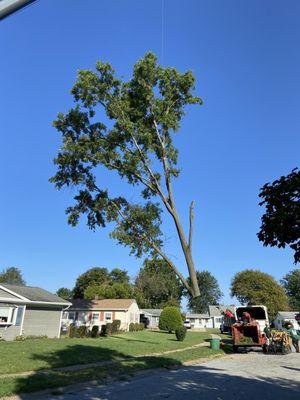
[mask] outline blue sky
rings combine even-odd
[[[190,108],[175,141],[180,151],[181,177],[175,182],[175,193],[183,221],[187,222],[187,208],[192,199],[196,201],[194,256],[197,268],[210,270],[217,278],[225,294],[224,301],[231,301],[227,291],[233,274],[245,268],[258,268],[279,278],[294,267],[292,253],[287,249],[264,248],[256,236],[260,224],[259,189],[263,184],[289,172],[299,164],[300,51],[299,1],[255,0],[250,2],[214,0],[165,0],[164,46],[162,52],[162,1],[104,0],[41,0],[0,23],[1,62],[0,67],[0,173],[1,185],[0,208],[0,268],[20,266],[29,284],[42,286],[53,291],[62,286],[72,287],[77,276],[91,266],[124,267],[134,277],[142,261],[129,256],[128,249],[118,246],[108,236],[108,230],[89,231],[83,222],[75,229],[67,225],[64,210],[72,201],[72,192],[68,190],[57,192],[47,180],[54,172],[52,161],[60,143],[60,137],[51,125],[58,111],[68,111],[73,102],[69,93],[79,68],[92,68],[98,59],[111,62],[120,75],[128,78],[133,64],[149,50],[157,54],[162,64],[176,66],[181,72],[191,68],[197,79],[197,92],[204,100],[204,106]],[[168,239],[167,250],[183,272],[185,267],[171,223],[166,220],[165,227]],[[118,180],[112,177],[113,190],[119,190]]]

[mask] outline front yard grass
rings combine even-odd
[[[170,334],[162,332],[145,331],[139,332],[131,332],[123,334],[119,334],[105,338],[87,339],[41,339],[29,340],[22,342],[0,342],[0,352],[1,356],[0,369],[0,375],[28,371],[36,371],[41,369],[45,369],[110,360],[116,360],[134,356],[164,352],[165,351],[188,347],[203,342],[209,335],[204,332],[188,332],[184,342],[178,342],[174,334]]]
[[[209,357],[218,356],[224,354],[224,350],[212,350],[206,347],[200,347],[179,352],[162,355],[143,357],[136,359],[128,359],[134,356],[159,353],[166,351],[185,348],[206,341],[210,335],[206,332],[188,332],[184,342],[178,342],[173,334],[158,332],[144,331],[117,335],[106,338],[92,339],[43,339],[29,340],[22,342],[0,342],[1,363],[0,368],[0,398],[14,394],[23,393],[69,385],[70,384],[93,380],[103,383],[109,378],[128,376],[137,371],[163,367],[168,368],[176,365],[180,365],[184,362]],[[103,361],[114,360],[114,365],[105,365],[74,371],[53,371],[45,374],[37,371],[52,368]],[[25,371],[36,371],[33,375],[27,376],[4,377],[3,374],[19,373]]]

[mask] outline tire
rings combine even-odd
[[[266,354],[268,353],[268,347],[265,343],[262,347],[263,353]]]
[[[235,345],[233,345],[233,353],[237,353],[238,351],[239,346]]]

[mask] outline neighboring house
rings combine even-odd
[[[187,313],[186,316],[186,320],[190,321],[191,327],[191,329],[198,329],[209,328],[213,328],[213,321],[212,317],[209,316],[209,314],[201,314],[191,313]]]
[[[223,305],[209,305],[209,312],[204,314],[190,313],[186,313],[186,320],[190,322],[192,329],[207,328],[215,328],[219,329],[224,321],[224,313],[228,307]]]
[[[33,336],[45,335],[51,338],[56,338],[60,336],[60,329],[62,312],[72,304],[69,302],[43,289],[36,287],[9,285],[11,284],[0,283],[0,338],[7,340],[14,340],[16,336],[25,335],[23,336],[35,335]]]
[[[145,324],[148,329],[157,329],[159,325],[159,321],[161,313],[164,310],[160,309],[143,309],[141,310],[140,311],[140,322]]]
[[[71,323],[75,323],[75,325],[85,325],[89,327],[96,325],[100,327],[115,320],[120,320],[121,324],[120,329],[128,332],[130,323],[140,323],[140,311],[136,302],[134,299],[111,299],[95,300],[73,299],[72,302],[72,306],[64,312],[62,320],[62,325],[67,326]]]
[[[223,317],[224,307],[222,306],[214,305],[210,305],[209,308],[209,315],[212,319],[213,328],[220,328],[223,321]]]
[[[273,321],[275,329],[279,329],[279,330],[283,329],[283,327],[284,323],[288,321],[292,323],[293,324],[295,329],[300,329],[300,313],[295,311],[290,312],[284,311],[279,311]]]

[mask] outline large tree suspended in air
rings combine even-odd
[[[129,247],[132,254],[139,257],[145,254],[160,256],[176,274],[193,297],[200,295],[192,254],[193,223],[194,203],[191,202],[189,213],[189,233],[184,231],[177,209],[173,189],[173,182],[179,175],[180,171],[177,165],[178,151],[173,142],[174,133],[178,131],[187,106],[193,104],[202,104],[201,99],[193,94],[195,79],[190,71],[181,74],[176,68],[158,66],[156,57],[152,53],[148,53],[134,65],[132,77],[127,81],[118,78],[110,63],[97,62],[95,71],[87,70],[79,71],[78,78],[72,90],[76,105],[67,114],[59,113],[54,125],[62,135],[62,145],[55,160],[57,168],[56,174],[51,180],[58,189],[67,186],[76,187],[75,203],[66,210],[68,221],[73,227],[77,224],[81,215],[86,214],[87,224],[92,230],[113,223],[112,237],[121,244]],[[188,282],[164,249],[163,234],[161,230],[163,210],[167,212],[173,221],[189,274]],[[105,186],[102,178],[108,171],[115,172],[131,186],[137,186],[140,190],[140,201],[136,203],[131,200],[132,196],[125,196],[121,192],[117,197],[112,194],[111,188]]]

